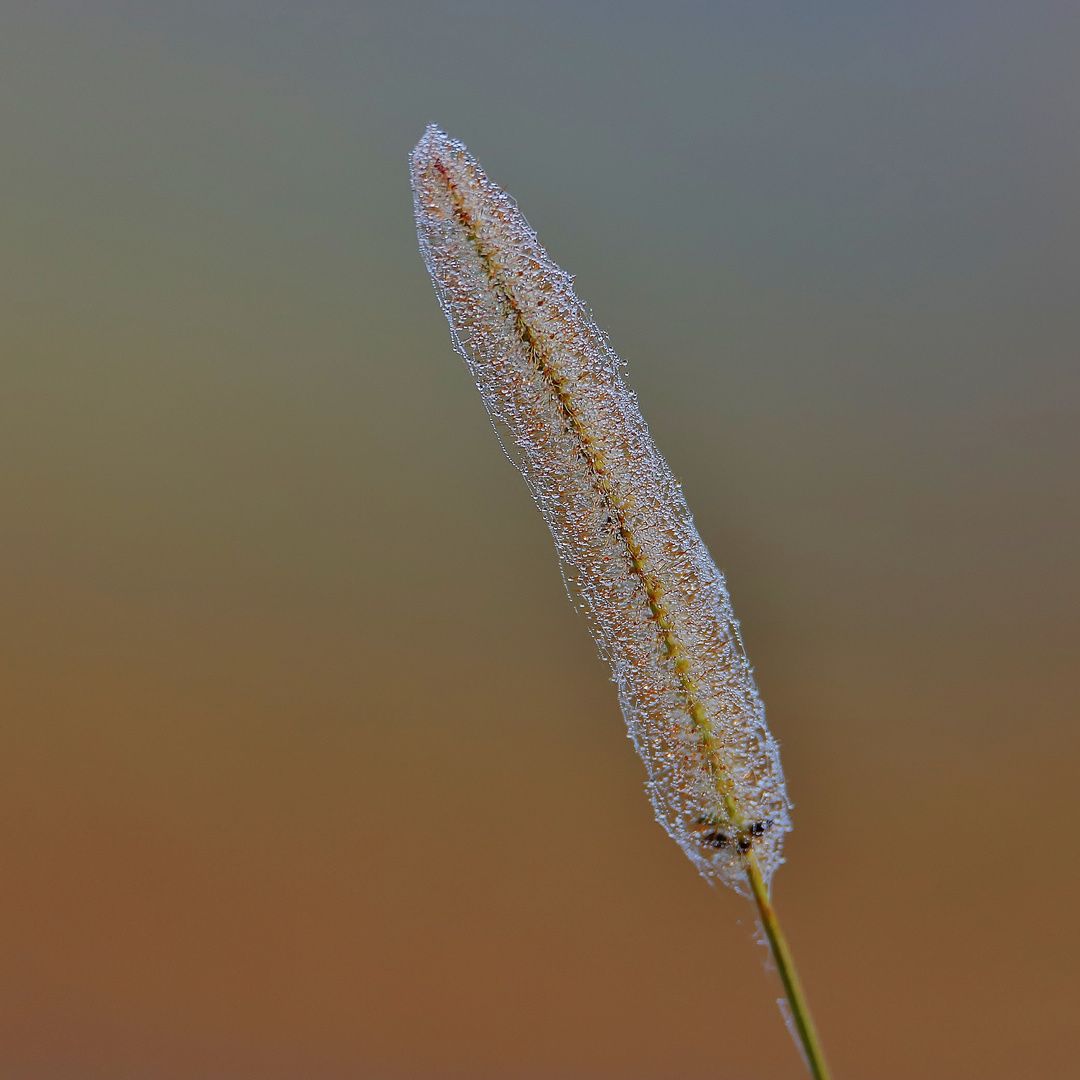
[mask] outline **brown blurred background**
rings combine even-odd
[[[514,195],[611,335],[730,587],[788,773],[796,824],[775,889],[839,1080],[979,1080],[1076,1076],[1080,877],[1077,861],[1080,279],[1080,18],[1067,3],[624,3],[64,2],[16,0],[0,10],[0,590],[0,1076],[5,1080],[679,1080],[798,1078],[803,1067],[783,1027],[748,903],[707,886],[653,821],[607,673],[564,595],[550,541],[519,478],[501,454],[416,254],[405,155],[431,119],[465,142]]]

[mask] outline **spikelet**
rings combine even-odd
[[[748,859],[756,862],[766,886],[781,860],[782,837],[791,827],[777,744],[770,734],[722,577],[695,528],[680,487],[652,441],[634,395],[620,376],[621,363],[573,290],[571,278],[552,261],[512,199],[488,179],[464,146],[430,125],[410,159],[419,245],[450,326],[454,346],[467,362],[493,420],[509,434],[509,450],[550,528],[572,593],[578,595],[601,653],[610,664],[631,738],[647,768],[649,793],[658,820],[706,877],[747,892]]]

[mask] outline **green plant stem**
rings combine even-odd
[[[830,1080],[830,1075],[802,987],[796,971],[793,958],[770,900],[767,888],[755,856],[751,852],[746,857],[747,874],[769,944],[780,975],[798,1038],[814,1080]]]

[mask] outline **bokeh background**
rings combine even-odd
[[[97,3],[9,0],[0,8],[0,378],[0,1075],[6,1080],[662,1080],[799,1078],[803,1066],[783,1027],[749,903],[706,886],[652,819],[608,675],[564,594],[550,540],[456,356],[415,247],[405,157],[430,120],[462,139],[517,200],[609,332],[730,587],[788,773],[797,824],[774,887],[839,1080],[1063,1079],[1077,1075],[1080,875],[1077,829],[1080,465],[1080,8],[1071,3],[625,2],[167,0]]]

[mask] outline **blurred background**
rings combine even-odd
[[[708,887],[653,821],[606,669],[565,597],[550,540],[455,354],[416,249],[405,158],[430,120],[462,140],[513,195],[608,331],[730,587],[788,775],[796,826],[774,887],[838,1080],[1055,1080],[1076,1075],[1080,880],[1077,827],[1080,463],[1080,8],[1063,2],[446,2],[8,0],[0,11],[0,314],[0,1075],[7,1080],[704,1080],[802,1077],[746,900]]]

